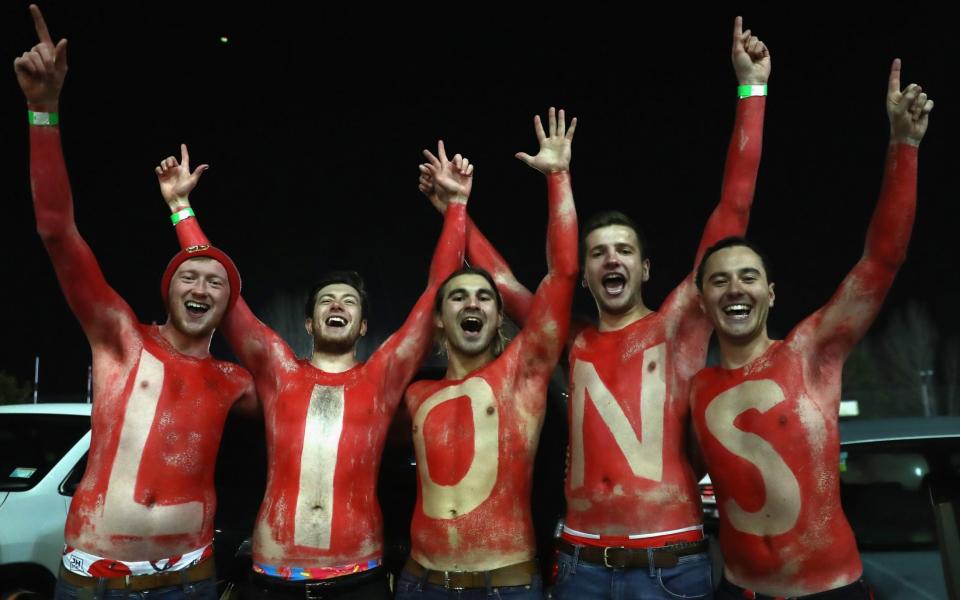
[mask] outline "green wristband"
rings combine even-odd
[[[187,207],[171,215],[171,223],[175,226],[180,222],[187,219],[195,216],[193,209],[189,207]]]
[[[59,124],[59,115],[55,112],[36,112],[28,110],[28,124],[36,126],[54,126]]]
[[[737,94],[740,99],[748,97],[759,96],[767,96],[767,87],[766,83],[761,85],[739,85],[737,89]]]

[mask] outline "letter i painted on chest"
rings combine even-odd
[[[194,501],[171,505],[144,506],[135,500],[135,487],[138,474],[145,458],[144,452],[147,440],[152,430],[164,381],[164,364],[147,351],[142,349],[134,381],[134,385],[124,413],[118,446],[110,474],[104,505],[104,528],[107,533],[133,535],[166,535],[198,532],[202,527],[204,512],[202,502]],[[159,522],[177,525],[162,531],[154,531],[151,525]],[[138,531],[138,523],[145,531]]]
[[[306,414],[300,469],[300,483],[296,506],[294,540],[297,545],[326,549],[330,547],[334,494],[334,479],[344,415],[344,387],[314,385]]]
[[[665,363],[666,345],[662,343],[644,351],[642,361],[643,372],[635,375],[642,378],[640,394],[641,436],[639,440],[618,401],[601,380],[593,364],[582,360],[577,360],[573,370],[572,441],[571,485],[573,489],[583,486],[585,466],[583,433],[585,404],[587,393],[635,476],[657,481],[662,481],[663,463],[663,437],[666,384],[665,379]]]

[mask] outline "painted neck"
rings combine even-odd
[[[446,348],[448,360],[448,364],[445,378],[453,380],[461,380],[467,377],[471,373],[483,367],[491,362],[496,358],[492,346],[484,352],[480,354],[471,356],[465,355],[454,350],[447,343]]]
[[[176,328],[168,318],[168,321],[159,327],[160,335],[179,352],[185,355],[197,358],[207,358],[210,354],[209,350],[212,337],[213,331],[201,336],[190,336],[185,334]]]
[[[762,355],[774,342],[769,337],[765,328],[760,334],[748,340],[732,339],[718,333],[718,339],[720,350],[720,364],[725,369],[735,369],[745,366]]]
[[[331,373],[339,373],[347,371],[356,366],[359,362],[356,357],[356,348],[355,346],[347,352],[339,353],[324,352],[315,348],[312,353],[310,361],[311,365],[323,371]]]
[[[617,314],[604,311],[599,308],[599,321],[598,330],[602,332],[619,330],[645,317],[653,312],[641,300],[632,308],[626,312]]]

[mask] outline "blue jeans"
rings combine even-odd
[[[215,577],[182,585],[170,586],[137,591],[118,590],[78,587],[59,578],[56,584],[54,600],[199,600],[217,600],[218,596]]]
[[[694,554],[680,557],[677,566],[668,568],[651,568],[615,569],[576,560],[573,556],[560,551],[558,555],[558,566],[556,582],[550,592],[550,598],[575,600],[598,599],[623,600],[642,600],[653,599],[672,600],[688,598],[709,599],[713,597],[713,583],[711,559],[708,553]]]
[[[397,583],[395,600],[446,600],[450,599],[465,600],[485,600],[501,598],[513,600],[540,600],[544,598],[543,593],[542,581],[539,575],[534,575],[531,585],[495,587],[488,588],[450,589],[424,581],[404,570]]]

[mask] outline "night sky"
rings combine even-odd
[[[651,239],[653,270],[644,297],[654,308],[690,270],[701,230],[719,195],[723,162],[734,116],[736,80],[729,59],[732,20],[738,13],[771,49],[773,64],[760,175],[749,233],[771,256],[778,297],[769,328],[778,337],[824,303],[860,255],[867,223],[878,197],[888,129],[883,100],[891,59],[904,59],[904,83],[919,82],[937,103],[921,150],[918,216],[909,255],[876,328],[913,299],[923,302],[937,321],[942,339],[960,337],[955,152],[947,145],[957,137],[959,40],[950,18],[909,8],[867,15],[838,15],[806,8],[783,13],[735,4],[638,17],[614,11],[530,16],[411,5],[404,9],[312,9],[258,1],[251,9],[232,2],[96,3],[63,1],[41,3],[54,39],[68,37],[70,69],[61,102],[62,132],[80,232],[91,245],[108,280],[146,323],[165,319],[158,288],[163,268],[178,247],[152,168],[186,141],[195,164],[211,164],[191,199],[209,238],[232,255],[244,275],[243,293],[257,314],[280,313],[299,322],[302,291],[327,268],[354,268],[366,276],[372,294],[371,339],[377,342],[400,324],[422,289],[441,219],[416,189],[420,151],[441,137],[478,166],[469,211],[528,286],[535,286],[545,271],[546,194],[543,177],[512,157],[516,151],[537,152],[531,117],[552,104],[579,118],[571,166],[580,221],[597,210],[616,207],[636,218]],[[0,369],[29,382],[36,355],[41,356],[41,395],[84,393],[90,349],[61,293],[36,231],[29,189],[27,131],[23,100],[9,63],[36,42],[26,5],[5,1],[0,9],[3,54],[10,60],[2,80],[5,201],[0,266],[2,292]],[[596,312],[583,291],[576,310],[586,316]],[[230,356],[219,336],[214,353]]]

